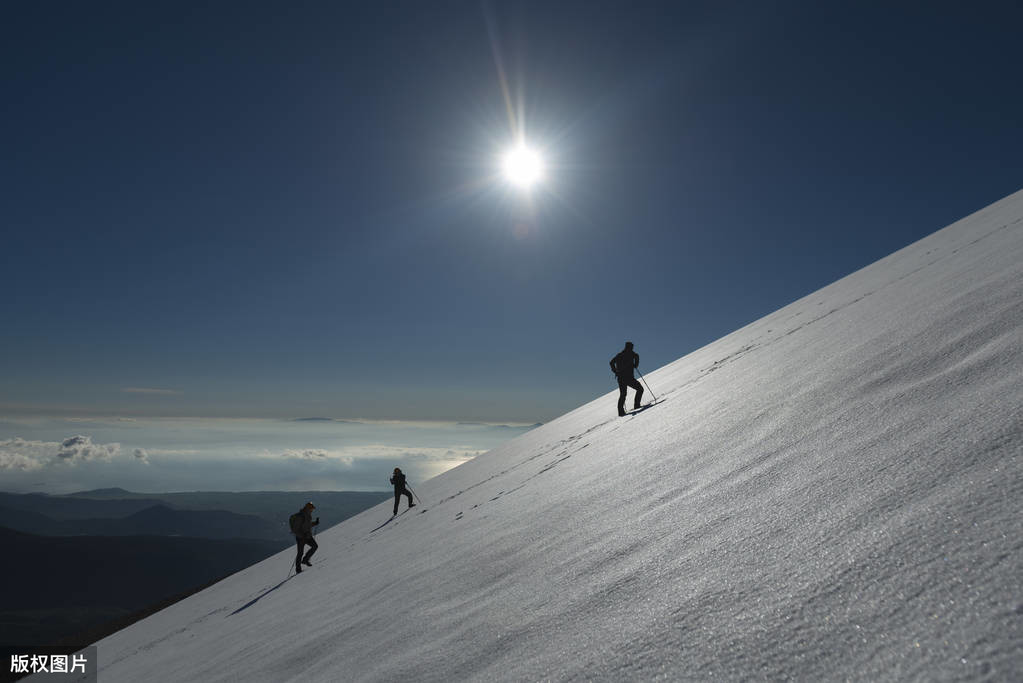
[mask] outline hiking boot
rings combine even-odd
[[[302,561],[302,564],[311,567],[311,564],[309,560],[307,559],[306,559]]]
[[[296,565],[296,574],[302,572],[301,566]]]
[[[416,504],[414,503],[410,503],[409,505],[409,509],[416,506]]]

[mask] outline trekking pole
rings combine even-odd
[[[648,391],[650,391],[651,396],[655,402],[657,398],[653,393],[645,379],[640,371],[636,367],[636,372],[640,374],[640,378],[641,378]]]
[[[414,496],[415,496],[415,500],[419,501],[419,505],[422,505],[422,500],[417,493],[413,492],[411,487],[406,484],[404,488],[408,489],[408,492]]]

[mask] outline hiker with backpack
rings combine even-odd
[[[394,500],[393,515],[397,515],[400,499],[403,494],[408,497],[409,509],[415,506],[412,494],[406,487],[406,475],[396,466],[389,482],[394,486],[394,492],[395,498]]]
[[[318,548],[317,544],[313,536],[313,527],[320,523],[318,516],[314,521],[311,516],[312,512],[315,507],[312,502],[307,502],[299,511],[291,515],[289,521],[291,532],[295,535],[297,544],[297,553],[295,563],[296,574],[302,572],[301,563],[311,567],[310,558]],[[303,558],[303,548],[308,545],[309,549]]]
[[[634,352],[632,341],[626,341],[624,349],[611,359],[610,364],[611,370],[616,376],[618,382],[620,393],[617,407],[619,416],[625,416],[625,404],[628,388],[632,387],[636,391],[633,408],[638,409],[641,404],[641,400],[644,390],[642,385],[635,379],[634,370],[638,368],[639,358],[638,354]]]

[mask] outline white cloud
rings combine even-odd
[[[451,449],[444,450],[445,449],[427,449],[426,451],[406,452],[401,453],[400,457],[405,460],[415,461],[436,462],[463,462],[472,459],[481,453],[481,451],[455,451]]]
[[[149,464],[148,455],[147,450],[140,448],[136,448],[133,452],[134,457],[138,460],[146,464]]]
[[[102,444],[94,444],[89,436],[77,435],[68,438],[61,442],[56,456],[65,461],[88,460],[109,460],[120,453],[120,443]]]
[[[36,460],[42,460],[54,457],[59,443],[44,442],[36,441],[29,441],[19,438],[15,438],[0,442],[0,452],[10,456],[18,455]]]
[[[350,466],[354,463],[355,457],[339,452],[332,452],[321,449],[287,449],[280,456],[288,459],[334,461],[346,466]]]
[[[5,450],[0,444],[0,470],[15,470],[28,471],[40,469],[44,463],[38,459],[20,453]]]
[[[315,448],[287,449],[279,452],[279,456],[288,459],[339,463],[350,467],[357,461],[365,462],[378,460],[391,461],[414,461],[434,463],[447,462],[460,463],[475,457],[484,451],[476,449],[442,447],[438,448],[418,448],[411,450],[405,447],[379,444],[352,446],[337,450],[331,450]],[[271,456],[271,452],[264,451],[264,456]]]
[[[329,457],[328,452],[320,449],[309,449],[298,451],[290,449],[284,452],[284,457],[296,457],[310,459],[321,458],[325,458]]]
[[[413,461],[433,463],[450,462],[460,463],[472,459],[484,451],[476,449],[438,448],[418,448],[412,451],[405,447],[375,444],[346,447],[340,450],[329,450],[312,448],[302,449],[287,449],[280,453],[280,457],[296,460],[329,461],[351,466],[357,461],[367,462],[376,460],[397,461]],[[269,452],[264,451],[264,455],[270,455]]]
[[[20,438],[16,438],[0,441],[0,470],[5,469],[33,470],[59,463],[76,463],[82,461],[96,461],[107,462],[120,455],[121,448],[119,443],[100,444],[93,443],[90,436],[76,435],[58,442],[30,441]]]

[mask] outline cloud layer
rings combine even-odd
[[[380,490],[389,488],[388,478],[396,465],[402,468],[413,482],[420,482],[469,460],[527,429],[488,425],[458,425],[449,423],[365,422],[355,423],[332,420],[254,420],[173,418],[124,420],[120,418],[0,418],[0,476],[5,490],[61,493],[114,486],[136,491],[203,490]]]
[[[35,470],[62,463],[74,464],[85,461],[94,461],[107,462],[120,455],[121,447],[119,443],[96,444],[89,436],[75,435],[57,442],[39,441],[31,441],[20,438],[16,438],[0,441],[0,470]]]
[[[479,449],[427,448],[410,449],[405,447],[380,444],[369,444],[336,450],[314,449],[286,449],[279,455],[285,459],[300,460],[327,461],[351,467],[356,461],[392,460],[417,461],[435,463],[451,462],[460,463],[475,457],[483,452]]]

